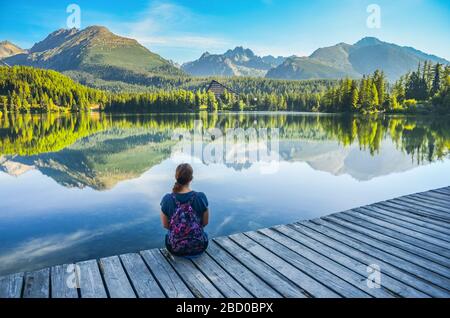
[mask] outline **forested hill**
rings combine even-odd
[[[392,43],[383,42],[376,38],[366,37],[352,45],[344,43],[340,43],[330,47],[320,48],[308,57],[291,57],[285,60],[285,62],[279,66],[270,70],[267,74],[267,78],[290,79],[307,79],[322,78],[341,79],[346,77],[355,78],[361,78],[365,75],[370,74],[378,70],[383,71],[388,81],[392,83],[396,81],[402,76],[409,72],[415,71],[420,64],[424,64],[426,61],[445,65],[449,65],[450,62],[442,58],[422,52],[413,48],[400,46]]]
[[[227,90],[219,97],[206,90],[207,82],[185,81],[168,88],[145,93],[111,93],[85,86],[55,71],[45,70],[22,66],[8,67],[0,67],[0,113],[38,111],[42,112],[61,111],[84,111],[94,108],[114,112],[138,112],[143,113],[217,111],[284,111],[372,113],[379,112],[450,112],[450,66],[426,63],[421,68],[404,76],[393,85],[389,85],[383,72],[377,71],[361,80],[347,79],[336,81],[317,80],[313,81],[283,81],[263,79],[239,78],[226,79],[222,82],[238,94]]]
[[[99,90],[86,87],[55,71],[38,69],[37,68],[22,66],[16,66],[14,67],[0,67],[0,102],[2,105],[1,111],[16,111],[23,112],[33,110],[47,111],[62,110],[78,111],[83,110],[87,110],[95,106],[99,106],[106,103],[107,94]]]
[[[135,40],[119,36],[113,33],[105,27],[99,26],[91,26],[82,30],[72,29],[60,29],[50,34],[43,40],[37,43],[27,52],[9,57],[4,60],[8,65],[20,65],[31,66],[59,71],[76,71],[90,74],[99,79],[114,80],[114,76],[120,78],[122,74],[135,73],[141,76],[170,75],[183,76],[184,73],[167,60],[149,50]]]

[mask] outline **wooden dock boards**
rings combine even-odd
[[[345,253],[311,237],[297,230],[292,226],[278,226],[273,229],[305,245],[319,253],[329,258],[334,262],[340,265],[344,268],[351,270],[363,277],[361,280],[367,287],[367,267],[373,263],[369,262],[366,260],[357,259]],[[413,298],[422,297],[428,297],[428,296],[389,276],[383,277],[383,281],[381,288],[391,294],[400,297],[409,297]]]
[[[109,296],[112,298],[136,298],[136,296],[125,272],[123,268],[120,260],[118,256],[112,256],[114,257],[102,258],[100,261],[100,268],[102,272],[105,284],[109,292]]]
[[[131,254],[121,255],[120,258],[137,295],[140,298],[166,298],[164,293],[159,286],[156,280],[148,269],[140,255],[135,253]]]
[[[436,287],[422,280],[423,271],[412,264],[404,261],[381,250],[368,247],[366,244],[350,238],[328,229],[321,225],[318,225],[311,222],[302,222],[293,226],[300,231],[325,242],[328,245],[368,264],[368,266],[375,264],[381,267],[385,273],[414,288],[433,297],[450,297],[449,292],[436,286]]]
[[[217,242],[211,241],[207,253],[208,255],[238,282],[240,282],[255,298],[280,298],[281,294],[279,293],[269,285],[261,278],[249,269],[230,254],[215,243]]]
[[[193,298],[194,296],[181,278],[161,253],[160,251],[155,249],[156,250],[149,250],[141,252],[141,254],[147,265],[153,273],[159,284],[163,289],[165,294],[170,298]]]
[[[253,296],[237,281],[217,263],[208,255],[203,255],[205,256],[192,260],[197,267],[212,283],[220,292],[224,297],[231,298],[252,298]]]
[[[30,272],[25,273],[24,283],[23,298],[49,298],[50,274],[50,268],[46,268],[41,270]]]
[[[94,260],[77,263],[77,268],[79,271],[79,286],[81,298],[106,298],[107,295],[100,272],[97,261]]]
[[[160,251],[161,252],[178,273],[194,295],[198,298],[223,298],[223,296],[220,292],[202,272],[189,260],[184,258],[176,257],[172,256],[166,249]]]
[[[388,245],[411,253],[427,260],[428,267],[433,265],[435,263],[442,266],[446,269],[450,266],[450,260],[446,258],[428,251],[397,238],[373,230],[368,227],[366,227],[362,221],[353,219],[350,217],[344,217],[342,218],[334,216],[330,216],[322,220],[329,221],[324,225],[328,226],[337,225],[352,230],[354,234],[360,233],[367,238],[373,239],[380,243],[384,243]]]
[[[231,254],[250,270],[262,279],[283,296],[289,298],[303,298],[307,297],[306,292],[301,288],[274,269],[265,262],[253,257],[252,254],[241,247],[229,238],[223,237],[223,238],[214,239],[216,243]]]
[[[22,290],[24,275],[24,273],[16,273],[18,274],[13,274],[3,277],[0,278],[0,298],[21,298],[22,294]]]
[[[248,237],[254,240],[269,250],[273,251],[277,251],[277,255],[281,258],[309,276],[315,281],[320,283],[328,288],[327,292],[332,292],[331,296],[339,295],[341,297],[366,298],[370,296],[361,290],[348,283],[344,280],[304,257],[296,253],[279,243],[258,232],[248,232],[250,233],[245,233]]]
[[[174,257],[165,250],[156,249],[76,263],[54,266],[50,268],[0,277],[0,298],[163,298],[224,297],[231,298],[328,297],[382,297],[450,297],[450,187],[393,199],[312,220],[218,238],[211,241],[208,251],[202,257],[190,259]],[[381,288],[370,288],[367,282],[370,265],[378,265],[381,273]]]
[[[79,283],[78,278],[78,274],[76,270],[76,266],[73,264],[68,264],[64,265],[53,266],[51,269],[51,298],[78,298],[78,289]]]
[[[291,265],[291,263],[286,261],[279,255],[279,250],[276,254],[269,251],[270,246],[264,247],[248,237],[242,234],[237,234],[230,237],[232,240],[247,250],[254,256],[269,265],[282,275],[297,285],[309,295],[313,297],[336,298],[340,296],[329,287],[325,285],[325,284],[314,279],[297,268],[307,265],[304,261],[302,265],[300,259],[291,256],[290,261],[296,264],[296,266]]]
[[[351,290],[356,288],[362,295],[357,297],[363,298],[369,296],[375,297],[390,298],[394,296],[393,294],[383,288],[375,289],[368,288],[366,281],[366,277],[344,266],[330,258],[315,251],[313,248],[307,247],[308,244],[304,245],[303,239],[301,244],[290,237],[279,232],[273,229],[263,229],[258,232],[262,234],[302,256],[333,274],[348,283],[354,286],[352,289],[346,290],[344,296],[348,293],[354,292]]]

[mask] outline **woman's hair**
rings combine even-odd
[[[173,188],[173,192],[176,193],[180,192],[182,188],[190,183],[193,179],[193,169],[191,165],[187,164],[182,164],[177,167],[175,175],[176,182]]]

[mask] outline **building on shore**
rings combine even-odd
[[[226,86],[222,84],[215,80],[212,80],[208,87],[207,92],[211,92],[215,95],[216,99],[220,99],[220,98],[224,93],[226,91],[235,95],[238,95],[238,93]]]

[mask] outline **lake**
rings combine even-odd
[[[313,218],[399,196],[450,185],[450,117],[390,116],[381,115],[373,117],[308,114],[240,113],[236,114],[147,115],[110,115],[102,114],[57,116],[53,115],[8,115],[0,119],[0,275],[54,265],[136,251],[163,246],[164,230],[159,226],[160,198],[173,187],[175,167],[182,162],[191,162],[195,171],[194,189],[207,193],[211,211],[211,223],[207,228],[210,238]]]

